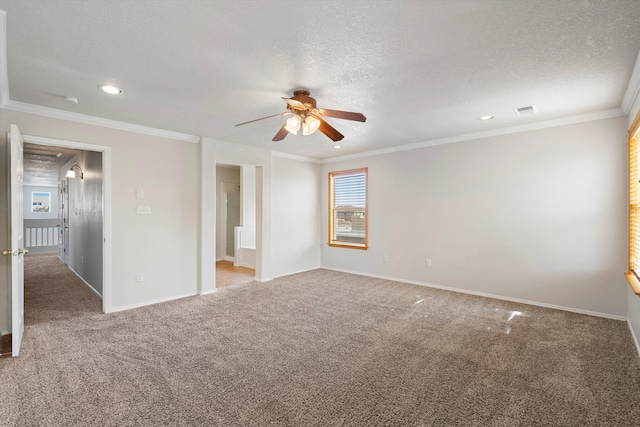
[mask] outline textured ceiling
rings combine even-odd
[[[58,173],[59,169],[80,151],[68,148],[47,146],[28,143],[25,142],[23,152],[24,184],[28,185],[49,186],[57,186],[59,179]]]
[[[640,47],[640,0],[537,0],[323,1],[54,1],[0,1],[0,9],[7,11],[7,57],[10,100],[317,158],[324,158],[530,124],[620,108]],[[273,118],[236,128],[234,124],[285,111],[284,97],[299,88],[309,89],[320,107],[361,112],[367,116],[367,123],[326,119],[345,136],[340,151],[321,133],[305,137],[290,135],[280,143],[270,141],[285,119]],[[97,86],[106,82],[117,83],[125,92],[116,98],[99,93]],[[539,114],[518,118],[513,108],[536,104]],[[490,113],[496,119],[482,123],[475,118]],[[64,101],[66,95],[80,99],[78,105]]]

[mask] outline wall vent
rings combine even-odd
[[[526,116],[530,115],[535,114],[538,112],[537,106],[535,105],[530,105],[528,106],[527,106],[516,108],[514,110],[517,116]]]

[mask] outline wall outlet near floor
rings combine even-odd
[[[136,281],[139,282],[143,282],[144,280],[144,278],[143,273],[137,273],[136,277]]]
[[[383,261],[388,262],[389,258],[388,259],[388,255],[384,254],[386,255],[383,255]]]
[[[432,267],[432,261],[431,259],[427,259],[425,262],[425,267],[430,268]]]

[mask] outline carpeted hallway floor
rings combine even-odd
[[[0,360],[0,424],[10,426],[156,426],[160,425],[273,426],[640,426],[640,362],[625,322],[616,321],[318,269],[251,286],[229,286],[210,296],[188,298],[110,315],[100,314],[100,301],[55,257],[38,256],[27,260],[26,329],[20,358]]]

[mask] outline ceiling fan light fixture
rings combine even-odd
[[[311,115],[310,115],[305,118],[305,119],[302,126],[303,130],[303,136],[311,135],[312,134],[316,131],[317,131],[320,126],[321,123],[319,119]]]
[[[287,119],[286,123],[285,128],[289,133],[296,135],[301,126],[301,119],[299,115],[295,114],[295,115],[288,119]]]

